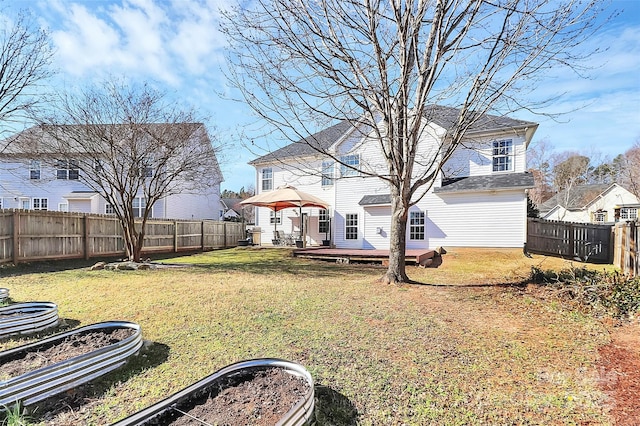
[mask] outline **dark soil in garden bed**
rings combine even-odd
[[[0,380],[5,380],[22,375],[34,370],[46,367],[65,360],[81,355],[85,354],[112,344],[116,343],[129,337],[135,332],[130,329],[116,329],[112,331],[93,331],[69,336],[60,342],[48,347],[43,347],[41,350],[24,352],[24,356],[7,361],[0,365]]]
[[[308,383],[302,378],[288,373],[284,370],[279,368],[269,368],[229,379],[226,383],[221,383],[219,392],[214,389],[212,393],[201,398],[188,408],[172,413],[173,418],[180,417],[170,423],[161,422],[175,426],[211,424],[220,426],[227,425],[232,426],[241,425],[264,426],[273,426],[281,420],[286,413],[310,391]]]

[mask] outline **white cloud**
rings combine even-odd
[[[124,0],[96,7],[89,1],[69,3],[54,2],[48,5],[40,4],[48,10],[42,15],[49,15],[55,10],[58,23],[51,22],[53,40],[58,52],[58,59],[63,70],[75,76],[89,76],[97,73],[122,74],[160,80],[173,86],[180,86],[213,68],[218,68],[222,61],[220,51],[225,42],[218,29],[218,3],[189,0],[171,3],[151,0]]]

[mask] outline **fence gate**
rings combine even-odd
[[[526,251],[533,253],[563,257],[591,263],[613,263],[613,226],[545,220],[533,218],[528,218]]]

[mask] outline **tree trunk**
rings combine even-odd
[[[391,218],[389,264],[388,269],[384,276],[381,278],[382,282],[390,284],[404,283],[409,282],[406,272],[405,254],[406,252],[406,231],[408,212],[408,207],[400,195],[396,194],[392,190],[391,199]]]

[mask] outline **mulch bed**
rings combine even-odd
[[[610,344],[599,348],[600,359],[599,364],[600,387],[609,397],[610,414],[616,426],[635,426],[640,425],[640,338],[638,325],[628,325],[624,327],[616,327],[612,332],[612,340]]]

